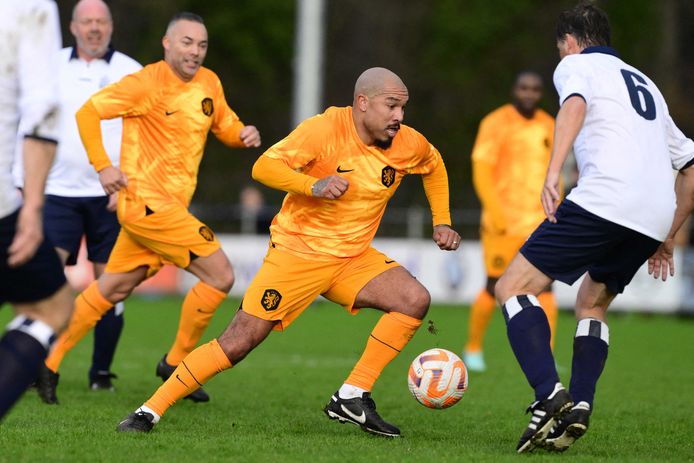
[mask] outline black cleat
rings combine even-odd
[[[530,405],[525,413],[532,412],[531,420],[520,439],[516,449],[518,453],[528,452],[533,450],[535,447],[544,445],[545,440],[551,429],[555,424],[557,420],[563,417],[573,405],[573,401],[570,395],[559,382],[557,383],[553,391],[548,398],[541,401],[537,401]]]
[[[390,437],[399,437],[401,434],[399,429],[395,426],[386,422],[380,417],[376,411],[376,406],[369,392],[362,393],[362,397],[347,399],[340,398],[337,391],[331,398],[330,402],[323,409],[327,416],[331,419],[337,419],[342,423],[348,422],[360,426],[362,430],[378,435]]]
[[[166,361],[166,353],[158,364],[156,368],[156,375],[160,377],[164,382],[172,375],[176,368],[175,366],[169,365]],[[183,399],[188,399],[194,402],[209,402],[210,398],[206,391],[201,387],[200,387],[188,395]]]
[[[59,374],[52,371],[43,363],[39,369],[39,373],[36,382],[36,386],[38,394],[42,401],[47,404],[59,404],[56,394],[56,391],[59,380]]]
[[[90,377],[89,383],[90,385],[90,389],[94,391],[115,391],[115,387],[113,386],[112,379],[117,379],[117,375],[113,373],[106,371],[98,371],[95,376]]]
[[[584,435],[588,428],[591,411],[588,403],[581,401],[576,405],[562,418],[558,422],[550,432],[545,441],[545,448],[549,450],[562,452],[568,449],[576,440]]]
[[[128,432],[147,433],[151,431],[154,426],[154,418],[152,414],[142,411],[138,411],[132,413],[129,415],[119,423],[116,429],[119,432]]]

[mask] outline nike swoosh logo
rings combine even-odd
[[[366,420],[365,412],[363,411],[362,410],[361,415],[356,415],[353,413],[343,405],[341,405],[341,409],[350,417],[356,421],[361,424],[364,424]]]
[[[354,169],[342,169],[341,166],[338,166],[337,168],[337,172],[340,173],[345,173],[354,171]]]
[[[393,260],[385,260],[386,265],[387,264],[390,264],[396,262]]]
[[[180,110],[177,110],[173,111],[167,111],[165,112],[166,116],[169,116],[173,114],[178,112]]]

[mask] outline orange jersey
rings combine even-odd
[[[154,211],[172,202],[188,208],[196,187],[198,170],[209,130],[225,143],[234,146],[243,146],[238,135],[243,125],[227,104],[221,83],[215,73],[202,66],[192,80],[186,83],[176,76],[164,61],[159,61],[104,88],[89,99],[102,119],[123,117],[123,134],[120,167],[127,177],[128,184],[123,194],[119,195],[119,218],[132,215],[127,206],[145,204]]]
[[[335,200],[310,197],[310,189],[303,194],[290,191],[285,198],[280,211],[274,219],[270,228],[273,243],[288,251],[317,258],[348,257],[359,255],[368,249],[379,225],[387,204],[406,174],[434,174],[445,184],[445,192],[437,195],[437,200],[427,191],[436,224],[449,224],[447,177],[441,156],[422,134],[403,124],[388,150],[365,145],[358,136],[352,117],[352,107],[331,107],[321,114],[306,120],[285,138],[266,151],[263,156],[282,161],[290,168],[316,179],[339,174],[349,181],[347,193]],[[262,174],[259,179],[254,169],[254,176],[263,182]]]
[[[507,234],[515,236],[528,236],[545,217],[540,199],[546,173],[550,158],[553,139],[554,119],[541,109],[537,110],[532,119],[525,119],[511,104],[507,104],[490,113],[482,120],[472,154],[473,167],[479,163],[487,163],[492,166],[492,179],[485,188],[493,188],[492,192],[481,192],[477,184],[479,197],[483,198],[488,193],[497,201],[499,213],[503,215]],[[483,199],[482,224],[483,230],[493,230],[491,214],[485,205]]]

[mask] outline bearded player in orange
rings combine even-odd
[[[254,165],[253,177],[264,184],[287,192],[281,209],[271,225],[271,242],[263,264],[245,294],[240,310],[220,337],[196,349],[182,361],[172,377],[147,401],[118,425],[118,431],[149,432],[169,407],[215,375],[237,364],[274,330],[285,330],[317,296],[322,295],[354,314],[361,308],[370,307],[385,312],[372,331],[362,356],[343,385],[334,394],[324,409],[329,418],[356,424],[366,431],[385,436],[400,436],[399,428],[381,419],[371,396],[372,386],[384,368],[409,342],[426,314],[430,303],[429,293],[409,272],[387,256],[370,246],[387,204],[406,174],[421,174],[433,217],[433,239],[442,251],[458,249],[460,237],[450,226],[447,172],[440,154],[419,132],[401,124],[409,94],[399,76],[384,68],[371,68],[362,73],[356,82],[353,107],[332,107],[300,124],[291,134],[268,150]]]
[[[479,293],[471,308],[468,339],[463,354],[465,365],[472,371],[483,371],[487,368],[483,356],[482,341],[490,319],[495,309],[494,285],[527,238],[545,217],[542,205],[538,199],[542,191],[544,179],[550,157],[555,119],[537,106],[542,98],[543,82],[540,75],[532,71],[525,71],[518,74],[512,90],[512,102],[495,110],[482,120],[472,154],[474,185],[482,205],[481,230],[481,240],[487,276],[486,286]],[[557,315],[557,305],[550,287],[539,296],[550,324],[553,340]]]
[[[193,350],[217,308],[226,297],[234,281],[232,268],[213,232],[187,210],[197,183],[197,174],[208,132],[212,131],[219,140],[231,147],[260,147],[260,135],[255,127],[244,125],[226,103],[221,83],[215,73],[201,66],[207,52],[208,38],[202,18],[190,13],[179,13],[170,21],[163,41],[164,59],[122,79],[94,94],[76,114],[81,138],[106,194],[119,192],[117,211],[122,228],[102,276],[77,297],[73,316],[66,332],[60,337],[39,378],[39,392],[45,402],[56,403],[57,370],[64,356],[97,322],[110,307],[126,298],[136,286],[159,270],[164,263],[173,263],[201,279],[188,293],[183,303],[178,331],[173,346],[157,365],[156,374],[166,380],[185,356]],[[112,165],[104,149],[101,136],[100,120],[123,117],[123,134],[120,169]],[[195,402],[207,402],[210,398],[203,389],[191,389],[186,395]]]

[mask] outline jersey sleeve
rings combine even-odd
[[[449,204],[449,188],[447,172],[443,160],[441,158],[432,171],[422,176],[425,193],[431,208],[433,225],[451,225],[450,209]]]
[[[398,135],[407,138],[403,145],[409,148],[401,149],[401,153],[403,160],[394,164],[398,165],[402,165],[406,174],[417,174],[426,175],[430,173],[443,163],[442,158],[438,150],[420,133],[414,129],[408,127],[409,130]],[[414,155],[410,155],[411,151]]]
[[[101,119],[111,119],[121,117],[133,117],[142,115],[147,113],[152,106],[156,98],[157,93],[152,81],[149,77],[148,68],[142,70],[124,77],[119,81],[105,87],[93,95],[90,99]]]
[[[228,106],[221,83],[216,77],[215,88],[215,100],[217,108],[215,108],[214,117],[211,130],[216,137],[222,142],[228,146],[237,147],[243,147],[245,146],[240,137],[240,132],[244,126],[235,112]]]
[[[553,78],[555,87],[559,96],[560,106],[571,96],[580,96],[588,104],[592,96],[591,88],[589,80],[584,68],[581,64],[577,54],[564,57],[555,70]]]
[[[669,114],[666,116],[666,128],[667,142],[673,169],[680,170],[687,168],[694,164],[694,143],[690,138],[686,137],[676,125]]]
[[[38,138],[51,141],[58,141],[58,124],[57,120],[58,98],[57,60],[62,42],[57,6],[54,1],[40,3],[35,6],[27,18],[28,24],[24,25],[25,34],[19,42],[18,65],[18,79],[20,83],[20,91],[19,106],[22,111],[20,127],[24,136]]]
[[[329,124],[324,115],[317,115],[306,120],[298,126],[286,137],[267,150],[263,155],[275,159],[280,159],[292,169],[297,170],[301,170],[321,155],[330,145],[329,137],[330,129]]]
[[[472,158],[473,162],[486,162],[495,166],[499,157],[501,140],[504,138],[502,134],[504,128],[504,124],[499,123],[495,117],[486,116],[481,122],[472,152]]]

